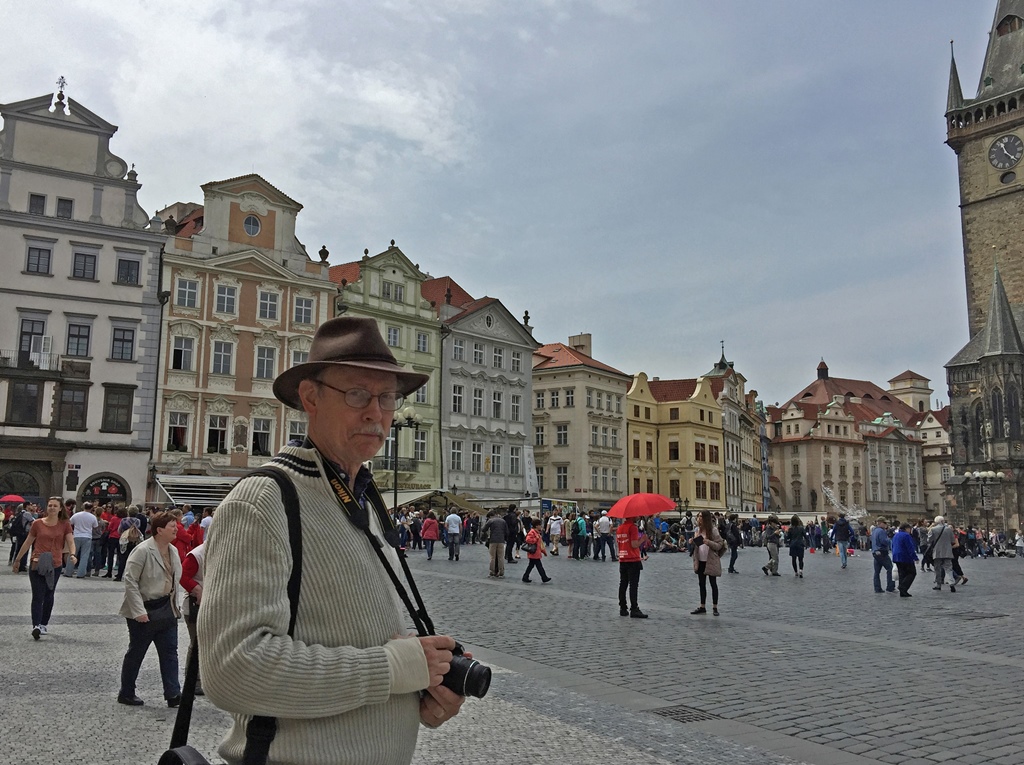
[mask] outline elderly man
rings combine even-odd
[[[235,717],[233,727],[218,751],[232,765],[242,762],[249,715],[277,717],[277,730],[269,749],[269,763],[410,763],[420,724],[434,728],[457,714],[464,699],[442,686],[456,642],[449,636],[406,637],[404,627],[409,617],[401,610],[395,588],[368,535],[383,539],[387,514],[366,463],[380,450],[402,400],[424,384],[428,377],[399,367],[372,319],[340,317],[324,323],[313,338],[308,362],[289,368],[274,381],[274,393],[283,403],[308,415],[307,439],[284,448],[270,463],[292,481],[301,506],[302,584],[293,635],[289,634],[290,605],[286,591],[293,561],[281,492],[274,479],[259,476],[241,480],[217,509],[215,527],[205,545],[204,597],[198,618],[201,671],[206,697]],[[388,566],[402,579],[398,553],[390,544],[378,542]]]
[[[945,575],[948,574],[950,592],[955,593],[960,578],[956,576],[953,566],[954,560],[954,554],[953,545],[956,532],[952,526],[946,524],[942,515],[934,517],[934,522],[928,532],[928,544],[931,550],[935,575],[933,590],[941,590],[944,582]]]

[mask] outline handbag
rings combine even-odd
[[[539,546],[535,543],[525,543],[520,547],[529,554],[535,553]]]

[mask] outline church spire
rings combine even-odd
[[[961,84],[956,65],[953,49],[953,40],[950,41],[951,51],[951,59],[948,94],[947,101],[947,114],[955,110],[960,108],[964,105],[964,101]]]
[[[986,99],[1016,91],[1024,87],[1024,47],[1021,43],[1021,38],[1024,34],[1024,0],[998,0],[979,83],[976,99]]]
[[[1024,348],[997,266],[994,270],[994,278],[989,311],[985,327],[981,352],[982,357],[986,356],[1015,354],[1024,355]]]

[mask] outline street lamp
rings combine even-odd
[[[393,493],[394,499],[392,512],[396,512],[398,505],[398,454],[399,432],[403,429],[412,427],[417,432],[422,421],[421,417],[410,404],[396,412],[392,425],[392,450],[393,480]]]
[[[982,503],[982,520],[985,525],[985,530],[986,536],[990,531],[990,498],[987,488],[991,485],[998,484],[1005,478],[1005,474],[1001,471],[988,471],[966,471],[964,476],[977,482],[980,488]]]

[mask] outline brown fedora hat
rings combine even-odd
[[[291,408],[302,410],[298,389],[301,380],[313,378],[320,370],[333,365],[338,365],[391,373],[395,375],[399,392],[406,396],[424,385],[429,380],[429,375],[409,372],[399,365],[380,333],[375,320],[370,318],[340,317],[327,321],[318,328],[312,341],[308,361],[290,368],[278,375],[273,384],[273,391],[276,397]]]

